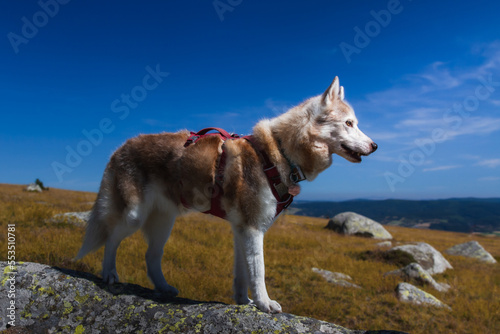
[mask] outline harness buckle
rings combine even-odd
[[[184,147],[186,147],[193,143],[197,141],[201,136],[197,135],[193,135],[189,137],[184,145]]]
[[[292,171],[290,174],[290,180],[294,183],[295,183],[306,180],[306,177],[300,168],[295,166],[296,167],[293,167]]]

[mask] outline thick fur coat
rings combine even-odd
[[[263,245],[264,234],[274,221],[277,201],[273,195],[263,170],[263,161],[253,146],[244,139],[222,141],[218,136],[203,137],[194,144],[183,147],[190,135],[187,130],[174,133],[164,133],[152,135],[143,135],[130,139],[113,154],[105,170],[96,202],[89,220],[83,245],[76,258],[80,258],[104,245],[103,278],[107,283],[112,284],[118,281],[115,262],[117,248],[124,238],[141,229],[148,243],[146,258],[148,275],[158,290],[172,296],[178,295],[178,291],[166,282],[162,272],[161,263],[163,249],[172,229],[176,217],[189,209],[204,212],[210,208],[218,161],[223,149],[227,155],[223,177],[221,205],[227,214],[226,218],[231,224],[234,234],[235,261],[234,272],[234,298],[238,304],[252,304],[266,312],[281,312],[281,306],[275,301],[270,299],[266,290]],[[337,154],[352,162],[360,162],[363,155],[369,155],[377,149],[377,145],[359,130],[353,109],[344,99],[344,91],[336,77],[328,89],[322,94],[308,100],[275,118],[261,121],[254,127],[253,138],[278,169],[283,183],[292,195],[297,195],[300,189],[289,177],[292,164],[299,167],[310,182],[319,174],[332,164],[332,154]],[[248,295],[250,289],[252,301]]]

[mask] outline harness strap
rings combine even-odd
[[[226,163],[226,154],[224,148],[217,162],[214,186],[212,187],[211,204],[211,208],[203,213],[211,214],[225,219],[226,213],[222,208],[221,205],[221,199],[224,193],[222,185],[223,181],[223,175]],[[236,139],[240,136],[236,134],[230,134],[223,129],[210,127],[211,128],[205,128],[197,132],[190,132],[190,135],[183,147],[187,147],[202,138],[208,136],[218,136],[224,142],[228,139]],[[189,207],[189,206],[185,199],[181,196],[181,202],[185,207]],[[216,131],[216,133],[207,133],[210,131]]]
[[[293,201],[294,196],[288,193],[288,187],[281,181],[281,177],[279,173],[278,169],[270,160],[267,154],[260,146],[251,135],[242,137],[244,139],[248,141],[259,154],[264,162],[263,170],[266,175],[269,184],[272,192],[274,196],[277,201],[277,206],[275,216],[278,216],[284,209],[288,208]]]
[[[277,216],[293,202],[294,196],[288,193],[288,187],[282,181],[277,166],[272,163],[267,154],[260,146],[251,135],[241,137],[236,134],[230,134],[224,130],[219,128],[206,128],[196,132],[192,132],[184,145],[186,147],[200,139],[206,136],[219,136],[223,142],[229,139],[236,139],[241,138],[247,140],[259,155],[264,163],[263,169],[273,194],[277,202],[276,212],[275,216]],[[221,206],[221,199],[223,195],[223,183],[224,171],[226,163],[226,155],[224,145],[216,167],[215,182],[212,192],[211,203],[211,209],[202,213],[208,213],[222,218],[226,218],[226,213]],[[306,179],[299,167],[295,166],[291,166],[292,170],[290,177],[291,181],[295,183]],[[189,207],[188,203],[181,196],[181,202],[185,207]],[[212,130],[218,133],[207,133]]]
[[[218,136],[224,141],[227,139],[234,139],[239,138],[239,135],[235,134],[230,134],[224,130],[219,128],[211,127],[207,128],[205,128],[197,132],[190,132],[190,137],[189,137],[184,145],[184,147],[186,147],[193,143],[194,143],[201,138],[207,136],[214,136],[212,135]],[[207,133],[210,131],[216,131],[219,133]]]

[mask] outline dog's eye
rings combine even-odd
[[[353,122],[350,120],[348,120],[344,123],[349,127],[353,127]]]

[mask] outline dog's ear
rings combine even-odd
[[[328,106],[332,104],[336,99],[340,97],[339,95],[343,96],[343,88],[342,91],[340,89],[339,80],[337,76],[336,76],[331,84],[327,90],[323,93],[322,98],[322,103],[326,106]]]
[[[342,86],[340,86],[339,95],[340,100],[343,101],[345,96],[344,89],[344,87]]]

